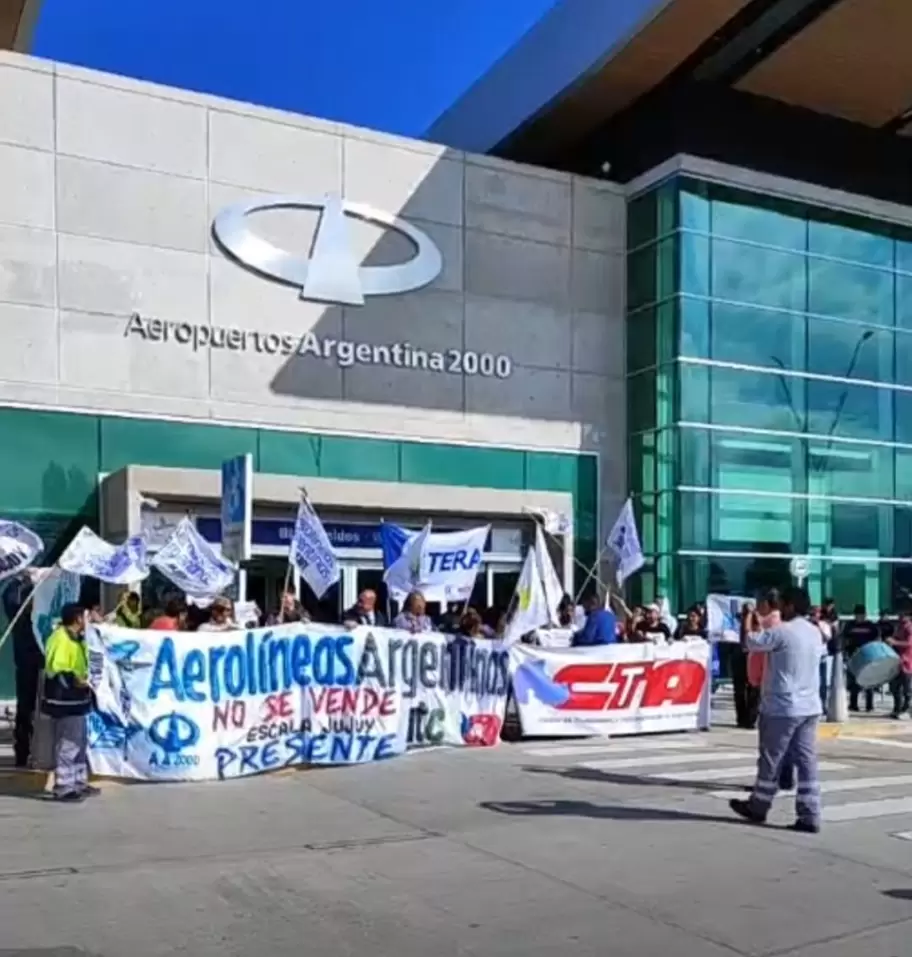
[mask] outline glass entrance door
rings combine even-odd
[[[305,582],[296,577],[296,587],[299,600],[313,621],[330,624],[338,624],[342,621],[344,576],[339,581],[328,589],[319,600]]]
[[[258,556],[246,564],[246,600],[255,602],[264,618],[278,611],[280,600],[288,565],[286,559],[270,556]]]
[[[500,566],[491,564],[488,569],[489,588],[488,592],[490,606],[500,614],[506,614],[509,610],[519,577],[521,569],[514,566]]]

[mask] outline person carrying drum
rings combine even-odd
[[[807,593],[802,589],[793,587],[786,590],[781,597],[781,623],[761,632],[759,616],[753,611],[747,638],[748,650],[765,655],[757,776],[749,800],[733,799],[729,805],[736,814],[754,823],[764,823],[780,784],[783,769],[792,763],[797,773],[796,820],[791,829],[816,834],[820,828],[820,791],[818,778],[817,727],[821,711],[819,685],[820,632],[807,618],[810,605]]]
[[[850,659],[858,650],[869,643],[882,640],[878,625],[868,619],[865,606],[859,604],[854,607],[852,620],[846,623],[842,631],[842,637],[846,659]],[[847,686],[849,694],[849,711],[859,712],[859,694],[862,689],[850,668],[847,677]],[[874,709],[874,687],[865,688],[865,711],[871,713]]]

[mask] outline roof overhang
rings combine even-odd
[[[0,4],[0,49],[14,50],[18,52],[29,52],[33,32],[42,0],[3,0]]]
[[[840,0],[749,71],[734,86],[738,89],[875,128],[895,126],[897,132],[907,125],[912,102],[912,2],[908,0]]]
[[[676,0],[558,0],[548,13],[515,44],[511,49],[432,125],[426,135],[429,139],[471,152],[486,153],[535,116],[553,110],[568,91],[587,87],[590,80],[634,37],[639,35],[656,14]],[[738,0],[721,0],[729,5]]]
[[[436,123],[431,136],[470,149],[491,151],[520,160],[547,164],[644,99],[687,85],[738,91],[872,128],[907,135],[912,132],[912,56],[908,51],[912,30],[912,0],[635,0],[629,4],[602,0],[564,0]]]

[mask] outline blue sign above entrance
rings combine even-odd
[[[324,527],[332,546],[338,550],[355,549],[382,552],[380,524],[326,522]],[[264,518],[254,518],[252,522],[251,541],[253,549],[262,548],[289,547],[294,531],[294,519]],[[221,521],[219,517],[196,517],[197,529],[204,539],[213,544],[221,543]],[[493,548],[493,533],[489,533],[484,549],[486,553],[493,551],[506,552],[520,556],[521,550],[519,538],[513,547],[505,546],[501,540],[497,540],[497,546]],[[442,524],[434,528],[439,531],[458,531],[458,527]],[[420,531],[414,527],[411,531]]]
[[[329,523],[325,523],[324,527],[331,544],[337,549],[366,549],[381,550],[380,525]],[[252,520],[252,547],[289,547],[294,529],[294,519],[279,519],[266,518]],[[219,543],[221,539],[221,526],[220,519],[211,517],[197,517],[196,526],[202,537],[211,543]]]

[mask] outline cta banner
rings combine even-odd
[[[509,680],[508,652],[497,642],[412,634],[396,630],[296,624],[237,632],[168,633],[103,626],[90,629],[87,638],[97,710],[88,717],[90,765],[95,774],[154,781],[228,779],[302,765],[359,763],[391,758],[410,748],[437,745],[492,745],[498,742],[504,716]]]
[[[514,644],[509,651],[513,688],[524,736],[622,735],[708,728],[710,721],[710,644],[699,640],[668,645],[640,644],[621,644],[573,649],[552,649]]]

